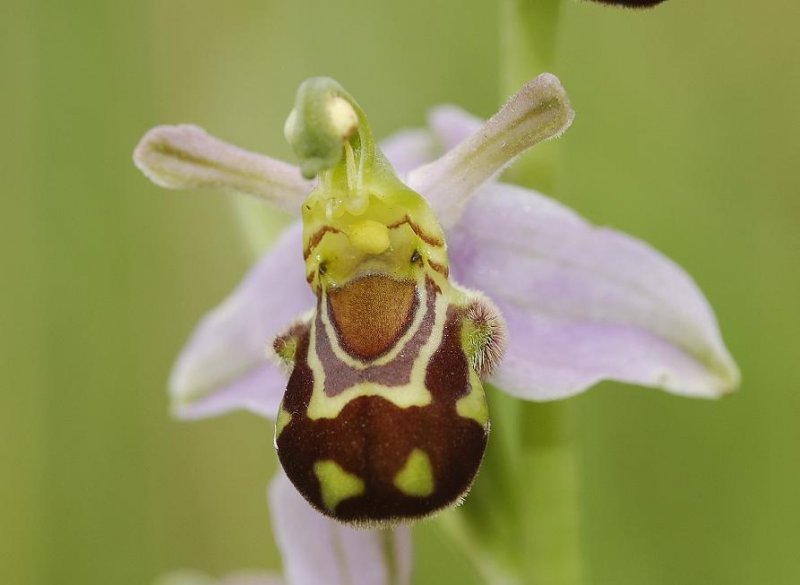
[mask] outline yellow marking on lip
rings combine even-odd
[[[470,390],[468,394],[459,399],[456,403],[456,410],[458,415],[464,418],[472,419],[482,426],[486,428],[489,418],[488,407],[484,390],[480,379],[474,371],[470,368]]]
[[[426,497],[432,494],[435,488],[435,482],[432,467],[428,455],[423,451],[419,449],[413,449],[403,467],[396,475],[394,479],[394,485],[402,492],[407,495],[417,497]]]
[[[343,500],[361,495],[365,489],[364,481],[355,475],[349,473],[333,460],[315,461],[313,468],[320,485],[322,499],[325,506],[329,511],[334,512],[336,508]]]
[[[275,438],[277,439],[286,426],[291,422],[292,415],[281,406],[276,421],[275,434]]]
[[[327,396],[321,389],[319,393],[314,389],[307,411],[308,418],[312,420],[327,419],[333,419],[354,399],[367,396],[378,396],[383,398],[400,408],[421,407],[428,406],[432,401],[432,394],[423,386],[408,384],[400,386],[388,386],[376,383],[365,382],[363,383],[355,384],[344,391],[334,396]]]

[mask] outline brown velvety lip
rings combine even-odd
[[[407,280],[397,280],[382,274],[368,274],[349,281],[346,285],[328,290],[329,313],[340,342],[345,350],[352,355],[361,359],[372,360],[387,352],[408,329],[413,321],[419,303],[416,282]]]

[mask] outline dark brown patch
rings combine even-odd
[[[469,392],[469,364],[461,345],[461,334],[462,322],[460,312],[451,306],[448,311],[443,333],[443,339],[438,349],[431,358],[426,371],[425,385],[434,397],[434,401],[438,397],[443,400],[457,400]]]
[[[460,348],[460,315],[452,309],[448,314],[444,337],[428,367],[425,383],[433,397],[432,403],[424,407],[400,408],[382,398],[373,396],[360,397],[348,403],[335,419],[310,420],[306,415],[313,387],[313,374],[307,364],[309,337],[307,332],[299,342],[294,368],[284,397],[283,408],[293,416],[277,440],[279,458],[289,478],[309,502],[321,512],[343,521],[361,524],[378,524],[423,517],[454,503],[469,489],[480,464],[487,441],[488,430],[475,421],[459,416],[456,411],[456,401],[470,391],[467,360]],[[346,471],[356,475],[366,483],[363,495],[343,500],[333,513],[324,507],[318,481],[313,469],[315,461],[334,460]],[[430,459],[435,481],[434,493],[425,497],[410,497],[394,487],[394,479],[413,449],[423,450]]]
[[[344,286],[328,290],[327,295],[331,320],[343,348],[354,357],[366,360],[373,359],[387,352],[405,332],[412,323],[418,304],[416,285],[413,281],[398,281],[382,275],[369,275],[351,282]]]

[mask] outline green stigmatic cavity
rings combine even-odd
[[[282,466],[301,494],[319,511],[340,521],[377,527],[421,518],[461,501],[470,488],[483,456],[490,426],[481,379],[490,374],[501,353],[504,325],[498,311],[483,295],[464,290],[450,281],[445,236],[426,200],[401,182],[374,143],[366,117],[350,95],[330,78],[314,78],[302,85],[284,131],[307,177],[319,175],[319,184],[303,203],[304,247],[307,280],[318,298],[315,310],[291,325],[274,343],[275,354],[292,369],[276,426],[275,442]]]

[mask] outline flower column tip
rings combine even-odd
[[[342,158],[344,147],[362,128],[361,120],[362,116],[353,99],[335,80],[325,77],[315,77],[304,81],[298,89],[295,105],[287,118],[284,128],[284,136],[300,160],[301,173],[308,179],[315,177],[322,171],[335,167]]]

